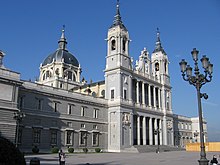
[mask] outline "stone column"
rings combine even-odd
[[[172,101],[172,93],[173,92],[169,91],[170,95],[169,93],[169,109],[171,112],[172,108],[172,103],[171,105]]]
[[[140,145],[140,117],[141,116],[137,115],[137,145]]]
[[[139,98],[139,81],[137,81],[136,86],[136,96],[137,104],[139,104],[140,103]]]
[[[131,121],[130,126],[130,146],[133,146],[134,139],[133,138],[133,128],[134,130],[133,123],[134,125],[133,120],[133,113],[130,113],[130,123]]]
[[[163,118],[163,145],[167,145],[168,144],[167,141],[167,135],[168,137],[167,128],[167,120],[165,115]]]
[[[160,144],[161,146],[163,142],[162,141],[162,132],[163,134],[162,129],[162,122],[160,118],[159,120],[159,128],[160,132],[159,137],[160,135]]]
[[[155,130],[153,131],[157,130],[158,126],[157,125],[157,119],[155,117],[154,124],[154,128]],[[158,145],[158,134],[154,134],[155,140],[155,145]]]
[[[145,85],[143,81],[142,84],[142,103],[145,107],[146,102],[145,104]]]
[[[160,96],[161,92],[160,88],[158,88],[158,99],[159,109],[161,109],[161,94]]]
[[[130,76],[128,76],[129,80],[128,89],[128,99],[131,103],[132,99],[132,77]]]
[[[149,107],[151,107],[151,87],[149,83],[148,85],[148,97]]]
[[[143,120],[143,127],[142,125],[143,131],[143,145],[146,145],[146,117],[144,115]]]
[[[153,99],[154,103],[154,107],[156,108],[156,89],[154,85],[153,90],[153,97],[154,101]]]
[[[153,145],[153,138],[152,125],[152,119],[150,116],[149,121],[149,144],[152,145]]]

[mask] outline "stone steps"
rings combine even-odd
[[[157,145],[135,145],[132,147],[136,148],[139,153],[155,152],[157,151],[158,147]],[[186,149],[182,148],[181,148],[173,146],[159,145],[159,152],[163,152],[176,151],[182,151]]]

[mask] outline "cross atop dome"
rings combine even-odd
[[[61,37],[59,41],[58,40],[59,48],[59,49],[66,50],[67,40],[66,42],[65,33],[65,25],[63,25],[63,27]]]

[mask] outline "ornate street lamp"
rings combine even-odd
[[[198,142],[197,138],[199,134],[199,132],[197,130],[194,132],[195,142]]]
[[[203,96],[206,100],[208,97],[209,96],[205,93],[200,93],[200,90],[202,86],[208,82],[211,82],[212,78],[213,68],[213,64],[210,63],[208,58],[204,55],[201,60],[202,65],[204,69],[204,72],[205,74],[200,73],[198,65],[198,54],[199,52],[195,47],[191,53],[194,61],[195,66],[194,69],[194,75],[192,75],[192,67],[189,66],[191,65],[187,65],[187,63],[183,58],[182,60],[179,64],[181,68],[182,76],[184,80],[189,82],[190,85],[194,85],[195,86],[197,91],[198,107],[199,118],[200,134],[200,149],[201,147],[200,156],[199,165],[208,165],[209,160],[206,159],[206,155],[204,141],[203,121],[202,112],[201,99]]]
[[[182,138],[181,133],[178,132],[178,139],[179,147],[182,147],[182,143],[181,138]]]
[[[22,120],[25,116],[25,114],[20,111],[14,113],[14,118],[16,121],[16,133],[15,142],[15,146],[18,147],[19,132],[19,130],[20,124]]]
[[[157,146],[156,153],[159,153],[160,149],[159,150],[159,137],[160,129],[158,128],[154,130],[154,135],[157,135],[158,136],[158,140],[157,144],[158,144]]]

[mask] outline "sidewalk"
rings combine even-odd
[[[196,161],[200,158],[200,154],[201,153],[197,152],[175,151],[173,152],[163,152],[158,154],[156,153],[99,153],[77,154],[66,154],[66,165],[85,165],[88,163],[91,165],[177,165],[175,164],[184,165],[198,165],[198,161]],[[30,159],[34,157],[38,157],[40,159],[41,165],[58,165],[58,155],[56,154],[48,154],[44,155],[31,155],[25,156],[27,164],[28,165],[29,165]],[[210,152],[208,153],[207,154],[207,160],[211,160],[213,155],[215,154],[219,155],[220,153],[220,152]]]

